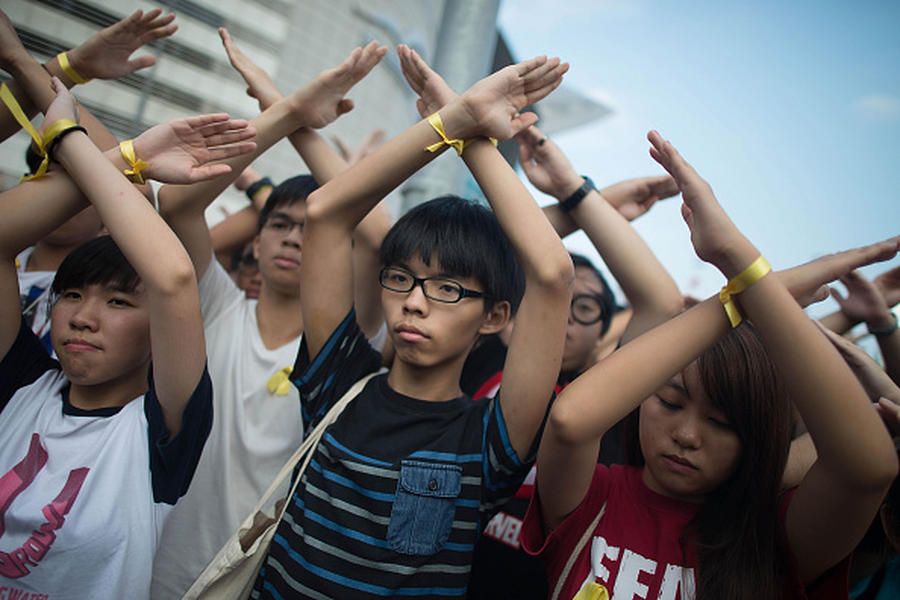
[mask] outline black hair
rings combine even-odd
[[[125,292],[133,292],[141,283],[140,277],[129,263],[120,249],[109,235],[103,235],[88,241],[74,249],[60,264],[51,286],[51,292],[54,298],[66,290],[97,284],[107,286]]]
[[[43,158],[38,152],[32,143],[28,143],[26,147],[25,156],[25,160],[29,170],[27,174],[32,175],[37,171],[43,159]]]
[[[380,255],[383,266],[397,265],[417,256],[428,266],[434,258],[445,273],[459,277],[471,277],[479,281],[488,297],[484,308],[489,311],[495,302],[509,301],[514,315],[524,293],[524,278],[512,249],[493,212],[483,205],[452,195],[445,195],[415,206],[396,222],[387,234],[381,246]]]
[[[613,315],[617,312],[618,308],[615,294],[602,273],[587,257],[576,253],[570,252],[570,256],[572,260],[574,268],[583,267],[588,269],[595,274],[601,284],[602,290],[599,297],[601,305],[603,318],[602,323],[601,336],[606,334],[611,325]]]
[[[261,231],[272,211],[282,206],[290,206],[299,201],[305,201],[308,196],[319,187],[315,179],[310,175],[297,175],[286,180],[274,187],[259,214],[257,226],[257,234]]]

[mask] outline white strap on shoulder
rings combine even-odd
[[[285,501],[276,519],[280,520],[312,455],[315,448],[324,433],[325,429],[334,422],[344,409],[361,391],[371,378],[383,372],[383,370],[374,372],[362,378],[353,384],[349,390],[334,404],[313,430],[309,433],[300,446],[282,468],[260,500],[255,512],[262,510],[268,503],[272,496],[286,478],[290,476],[299,461],[306,456],[304,463]]]
[[[568,559],[558,580],[551,596],[551,600],[558,600],[562,589],[578,557],[581,553],[588,541],[592,536],[604,514],[606,507],[606,502],[604,502],[594,519],[585,530]]]

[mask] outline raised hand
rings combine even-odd
[[[246,93],[259,102],[260,110],[264,110],[282,98],[283,96],[267,72],[256,64],[239,49],[232,39],[226,28],[220,27],[218,31],[230,63],[241,76],[247,85]]]
[[[55,98],[45,112],[45,117],[42,126],[42,130],[62,119],[69,119],[78,123],[78,115],[77,104],[75,98],[62,82],[56,77],[51,78],[51,87],[56,94]]]
[[[654,130],[647,135],[651,144],[650,155],[674,178],[683,196],[682,215],[690,230],[692,243],[699,258],[714,265],[729,279],[738,274],[758,257],[759,253],[737,228],[719,204],[710,186],[680,154],[672,144]]]
[[[530,126],[515,136],[519,143],[519,154],[520,162],[529,181],[538,189],[544,193],[553,196],[559,200],[563,200],[582,185],[583,179],[576,171],[560,148],[553,142],[544,136],[542,132],[535,126]]]
[[[540,56],[502,69],[476,83],[457,100],[453,102],[453,128],[447,123],[449,136],[466,139],[479,136],[495,138],[501,140],[510,139],[521,131],[537,122],[537,116],[533,113],[519,113],[522,109],[543,99],[561,84],[563,76],[570,66],[566,63],[561,63],[559,59]]]
[[[900,266],[899,266],[877,276],[874,281],[888,306],[892,307],[900,303]]]
[[[187,184],[210,179],[231,172],[231,167],[225,164],[207,164],[216,161],[220,161],[253,151],[257,145],[252,141],[256,131],[248,125],[248,121],[231,119],[228,114],[220,113],[180,119],[156,126],[144,132],[133,141],[137,157],[150,165],[144,172],[146,177],[167,183]]]
[[[893,435],[900,435],[900,389],[880,366],[861,348],[846,338],[817,323],[819,328],[839,352],[858,379],[872,401],[876,403],[876,408]]]
[[[174,22],[175,16],[172,12],[163,16],[161,8],[156,8],[145,13],[140,10],[110,26],[101,30],[76,48],[67,53],[73,68],[85,78],[115,79],[154,65],[157,59],[151,55],[143,55],[134,59],[129,58],[137,49],[151,42],[173,35],[178,27]]]
[[[384,141],[386,137],[386,132],[382,129],[374,129],[368,133],[365,139],[355,149],[350,147],[338,136],[332,136],[332,140],[336,147],[338,152],[348,165],[353,165],[369,154],[375,151]]]
[[[847,296],[842,296],[839,291],[834,288],[830,289],[831,295],[838,304],[841,310],[848,319],[855,322],[865,322],[877,328],[889,325],[894,321],[889,307],[877,286],[856,270],[843,274],[839,279],[846,286]]]
[[[649,176],[625,180],[604,188],[601,192],[604,198],[622,214],[627,220],[631,221],[646,213],[657,201],[673,197],[679,193],[679,187],[671,176],[663,175],[661,176]]]
[[[336,67],[321,72],[308,84],[290,96],[290,100],[294,113],[298,115],[306,127],[323,128],[353,108],[353,101],[344,97],[350,89],[366,76],[380,61],[387,52],[387,48],[373,41],[363,48],[355,48],[345,61]]]
[[[828,284],[841,278],[855,269],[871,264],[892,259],[900,250],[900,237],[895,237],[877,243],[824,256],[799,266],[777,272],[776,275],[795,298],[801,306],[806,306],[814,302],[823,300],[828,297]]]
[[[410,87],[417,95],[416,107],[420,115],[424,118],[436,112],[455,99],[458,95],[439,74],[434,71],[414,49],[402,44],[397,46],[397,50],[403,75]]]

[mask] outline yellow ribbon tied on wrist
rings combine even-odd
[[[43,176],[49,165],[49,160],[43,140],[41,136],[31,123],[27,117],[16,99],[5,83],[0,86],[0,98],[6,106],[15,119],[24,130],[28,132],[34,142],[38,152],[43,158],[41,163],[33,175],[26,175],[21,178],[19,182],[29,181]]]
[[[607,590],[603,585],[593,581],[588,581],[585,584],[573,598],[572,600],[609,600],[609,595]]]
[[[142,172],[150,167],[149,163],[137,158],[134,149],[133,140],[124,140],[119,145],[119,149],[124,160],[128,163],[131,168],[123,170],[123,173],[130,178],[133,183],[142,184],[144,183]]]
[[[292,367],[285,367],[272,375],[267,382],[267,388],[270,393],[279,396],[284,396],[288,394],[291,388],[292,384],[289,378],[290,374],[292,371]]]
[[[72,66],[65,51],[60,53],[56,57],[61,69],[71,81],[77,84],[85,84],[91,80],[81,76]]]
[[[742,272],[729,280],[727,284],[720,289],[719,299],[723,306],[733,329],[741,323],[743,319],[739,309],[734,301],[733,296],[741,293],[767,275],[772,269],[770,264],[763,256],[759,256]]]
[[[459,156],[461,156],[466,145],[466,141],[462,139],[456,138],[451,139],[447,136],[442,119],[437,111],[427,118],[429,123],[442,139],[442,140],[426,147],[427,151],[432,153],[436,152],[446,145],[454,148]]]

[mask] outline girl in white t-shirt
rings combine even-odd
[[[12,66],[18,82],[26,82],[35,104],[45,107],[43,146],[61,168],[0,195],[0,590],[12,596],[63,598],[148,598],[153,552],[166,514],[187,488],[212,422],[211,397],[196,279],[184,248],[122,171],[177,183],[187,183],[229,172],[228,166],[203,164],[252,150],[253,130],[223,114],[184,119],[150,129],[135,140],[131,157],[127,146],[104,155],[78,125],[75,101],[58,79],[50,80],[42,68],[25,55]],[[54,280],[51,337],[59,362],[50,359],[30,329],[22,325],[14,257],[23,249],[86,207],[86,198],[96,209],[111,235],[95,239],[75,250],[61,265]]]

